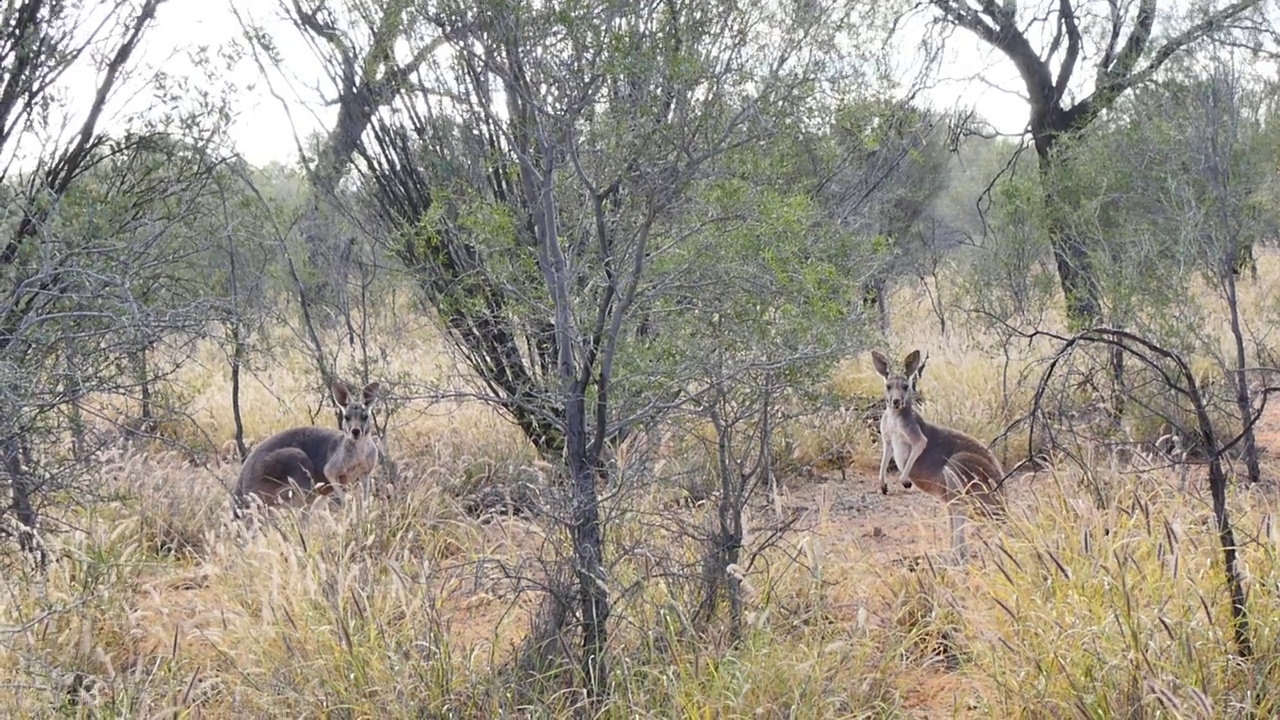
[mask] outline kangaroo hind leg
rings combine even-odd
[[[305,506],[312,495],[317,489],[315,484],[317,475],[314,465],[306,453],[297,448],[284,448],[273,452],[264,459],[262,475],[257,481],[258,487],[254,491],[265,498],[268,505],[299,507]]]

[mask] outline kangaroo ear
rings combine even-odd
[[[915,377],[917,381],[922,377],[925,368],[927,363],[928,356],[927,355],[921,359],[915,373]]]
[[[363,388],[362,392],[363,402],[366,407],[372,405],[377,398],[380,388],[380,383],[375,381],[370,383]]]
[[[344,407],[348,405],[350,401],[350,388],[344,381],[335,381],[331,387],[332,394],[334,399],[338,405]]]
[[[905,371],[905,375],[909,378],[915,375],[922,365],[920,351],[917,349],[908,354],[904,360]]]
[[[887,379],[890,371],[888,358],[878,351],[873,350],[871,353],[874,366],[879,375]]]

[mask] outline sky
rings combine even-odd
[[[268,89],[253,62],[246,59],[220,78],[236,83],[235,119],[230,135],[240,155],[255,165],[277,162],[292,164],[298,159],[295,135],[305,137],[328,126],[335,109],[319,100],[328,87],[318,65],[303,40],[283,18],[274,0],[238,0],[236,7],[243,13],[252,7],[252,16],[270,32],[287,62],[291,81],[287,85],[274,78],[275,89],[288,105],[288,111]],[[984,50],[976,38],[958,30],[949,42],[945,73],[923,93],[928,102],[941,109],[959,106],[974,108],[1001,133],[1019,133],[1027,123],[1027,104],[1018,91],[1020,83],[1012,66],[994,51]],[[156,23],[144,40],[141,62],[176,74],[190,71],[186,53],[201,44],[216,48],[239,36],[241,30],[232,10],[232,0],[170,0],[159,7]],[[920,67],[913,39],[923,30],[923,19],[915,18],[904,29],[904,40],[895,53],[901,75],[908,77]],[[91,70],[68,79],[78,83],[93,83]],[[125,108],[146,98],[139,97],[120,105]],[[123,111],[114,117],[118,122],[124,115]]]
[[[295,137],[304,137],[325,127],[332,121],[333,110],[321,102],[328,87],[320,67],[299,35],[284,19],[274,0],[240,0],[236,6],[243,13],[252,8],[252,18],[264,25],[288,60],[292,83],[283,83],[274,77],[273,88],[288,104],[288,112],[263,80],[257,67],[248,56],[241,60],[227,77],[237,88],[234,110],[236,115],[230,134],[239,153],[252,164],[263,165],[270,162],[295,163],[298,155]],[[196,45],[223,46],[242,35],[230,0],[169,0],[158,10],[156,23],[145,40],[145,61],[166,63],[166,67],[186,68],[185,55]]]

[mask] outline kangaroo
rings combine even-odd
[[[958,430],[929,423],[917,413],[914,407],[916,384],[925,366],[918,349],[905,356],[905,374],[892,374],[887,357],[878,351],[871,352],[875,369],[885,380],[886,407],[881,419],[881,441],[883,452],[879,476],[881,493],[888,494],[887,469],[891,453],[900,471],[899,478],[904,489],[917,485],[923,491],[947,503],[952,533],[952,549],[959,557],[965,554],[965,536],[966,514],[957,504],[976,500],[988,515],[1002,516],[1004,510],[999,491],[1004,472],[997,458],[978,440]]]
[[[364,387],[359,399],[353,398],[351,388],[339,380],[330,387],[337,405],[339,430],[315,426],[297,427],[279,432],[260,443],[249,453],[240,472],[234,493],[236,516],[240,517],[249,504],[249,496],[255,496],[269,507],[279,506],[304,507],[320,497],[332,495],[336,489],[344,489],[369,475],[377,465],[378,453],[371,436],[372,425],[371,410],[381,385],[375,381]]]

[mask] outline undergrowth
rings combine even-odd
[[[1011,513],[1003,524],[978,523],[974,558],[960,566],[945,556],[942,510],[919,493],[879,496],[873,474],[879,459],[872,428],[846,408],[881,392],[864,359],[852,358],[830,378],[831,408],[790,437],[789,467],[816,466],[816,474],[780,476],[780,495],[764,499],[748,513],[748,546],[786,511],[800,513],[795,527],[742,571],[746,594],[742,635],[731,639],[722,618],[695,619],[702,554],[696,530],[709,526],[715,506],[673,491],[699,463],[693,443],[672,441],[657,462],[635,463],[636,484],[605,492],[611,621],[611,688],[602,717],[1252,717],[1280,715],[1280,540],[1273,492],[1234,487],[1229,498],[1247,578],[1255,657],[1233,656],[1219,542],[1200,478],[1184,493],[1173,470],[1052,470],[1011,480]],[[497,413],[470,405],[439,403],[392,423],[384,449],[397,468],[394,485],[380,470],[377,492],[337,509],[271,516],[251,530],[231,521],[228,492],[238,467],[139,448],[105,453],[93,479],[102,500],[48,513],[42,538],[52,562],[42,571],[7,553],[0,581],[0,715],[7,717],[560,717],[583,708],[572,665],[557,662],[575,651],[572,631],[560,637],[542,665],[528,662],[530,628],[571,554],[554,514],[471,516],[462,497],[476,488],[502,481],[551,488],[547,473]],[[917,332],[894,337],[894,355],[924,345],[931,353],[924,385],[929,417],[989,439],[1013,422],[1027,390],[1005,384],[1029,359],[1015,358],[1003,369],[965,341]],[[305,395],[305,384],[294,380],[252,386],[246,407],[251,434],[306,420],[291,399]],[[194,392],[213,439],[225,440],[225,387],[206,379]],[[409,362],[434,358],[434,351],[406,344]],[[836,460],[822,458],[841,443],[848,452]]]

